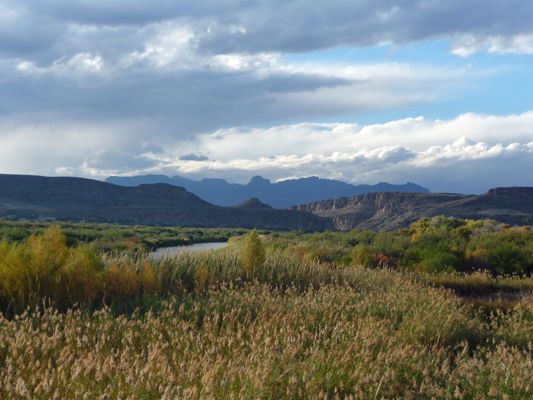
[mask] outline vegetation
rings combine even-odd
[[[510,274],[529,275],[533,272],[533,233],[529,226],[512,227],[489,220],[473,221],[440,216],[429,219],[425,218],[412,224],[410,228],[396,232],[377,232],[366,229],[346,232],[329,232],[308,234],[302,231],[297,232],[277,233],[270,236],[267,245],[292,251],[295,247],[307,254],[312,254],[321,261],[347,265],[354,262],[372,268],[387,266],[396,269],[434,273],[447,272],[459,272],[472,273],[479,270],[490,271],[494,276]]]
[[[144,250],[104,253],[89,245],[70,246],[57,226],[20,242],[1,242],[0,255],[0,399],[37,398],[174,399],[244,398],[273,399],[381,399],[520,399],[532,397],[533,280],[529,277],[528,250],[532,236],[528,228],[513,228],[486,221],[477,222],[437,219],[420,221],[404,232],[390,233],[362,231],[309,234],[300,231],[266,235],[256,231],[231,239],[227,248],[153,260]],[[445,257],[450,254],[460,261],[454,264]]]
[[[163,247],[186,245],[197,243],[214,242],[226,242],[229,238],[247,233],[246,229],[200,228],[173,228],[138,226],[127,226],[107,224],[83,223],[60,223],[44,222],[40,223],[0,221],[0,240],[10,243],[26,240],[33,234],[42,235],[49,227],[59,226],[63,235],[65,235],[67,245],[74,246],[81,244],[92,244],[98,249],[106,252],[126,250],[134,248],[148,250]]]
[[[242,258],[244,271],[248,274],[253,276],[258,268],[264,265],[265,257],[265,251],[260,239],[258,233],[255,228],[247,237],[243,254]]]

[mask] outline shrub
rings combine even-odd
[[[358,265],[364,266],[368,268],[375,268],[378,262],[375,257],[370,247],[362,244],[358,244],[358,245],[354,247],[352,255],[355,264]]]
[[[431,255],[429,257],[424,259],[422,262],[428,272],[441,272],[445,271],[448,272],[457,271],[461,269],[461,261],[458,257],[451,253],[443,252],[439,252]]]
[[[502,244],[490,250],[488,257],[490,261],[493,272],[497,274],[507,274],[518,273],[520,274],[524,272],[524,259],[520,251],[511,244]]]
[[[254,229],[248,236],[246,239],[244,249],[242,260],[243,260],[243,269],[247,276],[253,276],[255,271],[262,266],[265,260],[265,251],[256,229]]]
[[[43,235],[33,235],[23,244],[10,244],[3,242],[0,246],[0,302],[5,310],[17,312],[29,305],[33,306],[41,304],[43,299],[47,299],[61,309],[71,306],[77,302],[87,303],[95,299],[98,295],[101,282],[102,264],[98,254],[93,250],[87,247],[82,247],[69,249],[66,244],[66,239],[61,233],[59,227],[55,226],[45,231]]]
[[[210,288],[213,289],[216,283],[216,280],[213,274],[209,272],[206,263],[202,262],[195,272],[194,279],[194,283],[195,287],[194,292],[200,295],[205,295],[209,293]]]
[[[104,288],[105,298],[112,302],[122,297],[136,297],[140,295],[141,291],[141,278],[136,272],[134,268],[124,262],[120,266],[115,262],[113,262],[107,271],[104,282]]]

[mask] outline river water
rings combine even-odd
[[[210,242],[206,243],[199,243],[186,246],[162,247],[157,249],[150,254],[153,259],[157,259],[161,257],[173,256],[180,252],[189,251],[193,252],[205,250],[213,250],[224,247],[228,244],[224,242]]]

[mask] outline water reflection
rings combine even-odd
[[[173,256],[180,252],[189,251],[193,251],[193,252],[205,250],[213,250],[224,247],[228,244],[224,242],[210,242],[208,243],[201,243],[193,244],[188,246],[184,246],[164,247],[156,249],[151,255],[152,259],[157,259],[161,257]]]

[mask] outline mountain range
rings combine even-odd
[[[366,228],[391,231],[408,226],[421,218],[442,215],[466,219],[491,219],[512,225],[533,225],[533,188],[525,187],[495,188],[482,195],[436,193],[382,192],[317,201],[291,207],[287,209],[275,209],[256,198],[249,199],[234,207],[222,207],[211,204],[183,188],[163,183],[143,184],[131,188],[89,179],[66,177],[47,177],[16,175],[0,175],[0,219],[9,220],[52,220],[118,223],[136,225],[199,227],[244,228],[254,228],[274,230],[290,230],[323,231],[327,229],[348,230],[356,228]],[[330,195],[326,191],[323,196]]]
[[[339,197],[347,197],[378,192],[410,192],[429,193],[429,190],[423,187],[409,182],[401,185],[396,185],[382,182],[375,185],[354,185],[337,180],[321,179],[317,177],[284,180],[276,183],[272,183],[260,176],[254,176],[247,185],[230,183],[222,179],[203,179],[199,181],[192,180],[178,176],[170,177],[163,175],[143,175],[141,176],[124,177],[112,176],[107,178],[105,182],[123,186],[136,186],[144,184],[164,183],[185,188],[188,191],[213,204],[225,207],[237,205],[251,198],[257,198],[262,202],[278,209],[284,209],[294,205],[303,204]]]
[[[145,184],[135,187],[124,187],[90,179],[66,177],[46,177],[2,174],[0,178],[0,219],[21,220],[19,219],[40,220],[47,219],[69,221],[105,222],[136,225],[237,228],[284,230],[295,230],[322,231],[328,228],[333,229],[332,221],[304,211],[287,210],[276,210],[256,199],[252,199],[234,207],[219,207],[205,201],[183,188],[165,184]]]

